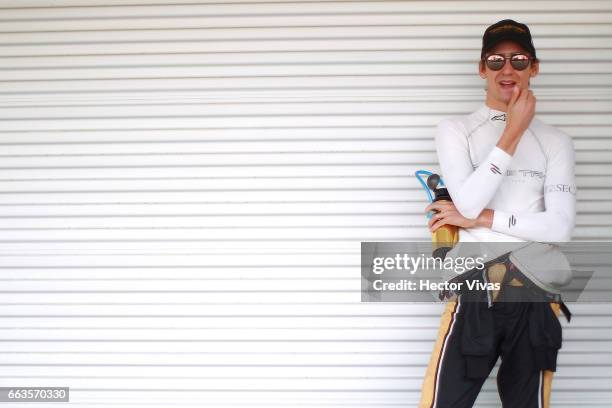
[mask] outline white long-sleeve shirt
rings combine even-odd
[[[575,156],[572,140],[568,135],[534,117],[529,127],[522,136],[513,156],[496,146],[505,128],[506,114],[483,104],[478,110],[469,115],[450,118],[443,121],[438,125],[435,141],[443,179],[458,211],[467,218],[476,218],[485,207],[494,210],[492,228],[478,227],[459,230],[459,242],[530,242],[551,243],[569,241],[575,224],[576,189],[574,171]],[[512,259],[518,266],[528,270],[535,249],[532,244],[530,254],[527,249],[514,251]],[[567,282],[568,276],[554,276],[551,272],[543,280],[554,280],[553,286],[544,283],[548,291]],[[543,258],[541,245],[537,253]]]

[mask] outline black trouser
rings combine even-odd
[[[504,285],[490,308],[487,302],[465,301],[464,295],[460,295],[456,301],[449,301],[442,316],[440,329],[423,385],[420,408],[471,408],[483,384],[500,356],[502,360],[497,377],[498,390],[504,408],[548,408],[552,376],[556,368],[556,352],[561,345],[561,326],[558,320],[560,311],[558,303],[540,302],[512,301],[526,299],[527,287]]]

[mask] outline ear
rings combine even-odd
[[[536,62],[533,62],[530,68],[530,77],[534,77],[538,75],[539,71],[539,61],[534,61]]]
[[[480,59],[479,66],[479,76],[484,79],[488,78],[487,77],[486,72],[486,67],[483,61],[481,60]]]

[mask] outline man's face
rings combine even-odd
[[[502,104],[507,105],[511,99],[513,87],[518,84],[519,89],[529,89],[529,79],[537,75],[539,70],[539,63],[532,61],[527,68],[521,71],[514,69],[508,59],[503,67],[498,71],[492,70],[483,63],[480,64],[479,74],[483,78],[487,80],[487,99]],[[532,56],[519,45],[511,41],[503,41],[498,44],[488,52],[485,56],[492,54],[501,54],[507,56],[516,53],[522,53]]]

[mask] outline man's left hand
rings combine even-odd
[[[425,212],[434,211],[433,217],[429,220],[428,225],[431,232],[435,232],[439,228],[444,225],[453,225],[464,228],[471,228],[476,226],[476,220],[467,218],[462,215],[459,212],[451,201],[442,200],[442,201],[433,202],[425,208]]]

